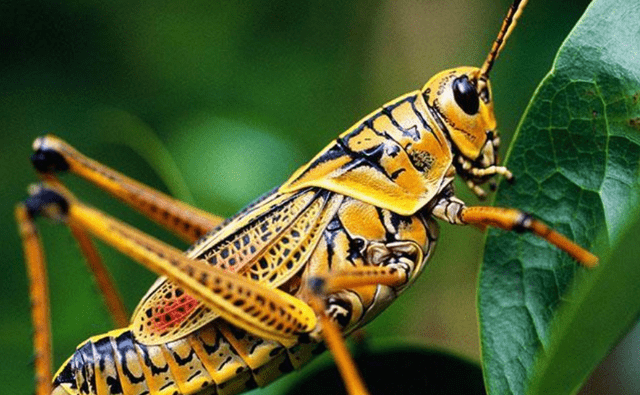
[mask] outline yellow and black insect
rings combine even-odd
[[[52,135],[35,140],[32,162],[44,180],[16,210],[30,275],[35,331],[37,394],[231,394],[264,385],[307,362],[322,338],[334,354],[350,394],[367,393],[345,348],[341,337],[371,320],[416,279],[432,254],[438,231],[436,219],[459,225],[495,226],[507,230],[530,231],[558,246],[586,266],[596,265],[597,258],[527,214],[514,209],[466,206],[454,193],[452,181],[458,174],[479,197],[485,194],[480,186],[499,174],[511,180],[510,170],[498,165],[499,141],[488,74],[527,0],[514,1],[488,57],[481,67],[461,67],[441,72],[429,80],[423,88],[400,97],[375,110],[338,137],[280,187],[272,191],[226,221],[179,202],[95,162]],[[80,345],[54,376],[51,372],[48,304],[43,255],[32,218],[41,215],[67,223],[97,275],[111,311],[124,328],[91,338]],[[89,180],[193,244],[185,254],[80,202],[63,187],[54,174],[67,171]],[[139,304],[129,322],[87,234],[103,240],[161,275]]]

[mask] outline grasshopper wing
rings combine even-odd
[[[284,284],[304,266],[318,241],[324,229],[335,214],[344,196],[327,191],[312,188],[293,193],[283,194],[275,192],[244,210],[228,221],[223,227],[200,240],[186,253],[189,258],[205,260],[211,264],[275,288]],[[198,329],[218,317],[217,313],[162,276],[156,282],[141,301],[133,315],[132,326],[136,340],[147,345],[163,343],[178,339]]]

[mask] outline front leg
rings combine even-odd
[[[530,232],[544,239],[567,253],[584,266],[593,267],[598,263],[598,258],[551,228],[531,215],[516,209],[485,206],[478,206],[468,207],[453,194],[453,190],[450,186],[431,208],[431,215],[439,219],[444,220],[452,224],[464,225],[469,224],[475,225],[483,229],[489,226],[520,232]]]

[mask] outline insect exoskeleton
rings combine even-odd
[[[453,224],[491,225],[509,230],[531,230],[587,265],[596,264],[597,258],[519,210],[488,207],[468,207],[454,195],[452,181],[457,173],[479,197],[485,194],[479,186],[498,174],[510,179],[512,174],[498,163],[498,137],[488,74],[525,1],[515,1],[486,61],[480,68],[460,67],[436,74],[424,87],[389,102],[348,129],[283,184],[227,220],[200,211],[141,184],[85,156],[60,139],[47,135],[35,141],[33,163],[46,182],[16,209],[32,284],[33,310],[37,356],[38,395],[53,394],[229,394],[264,385],[308,361],[322,338],[336,357],[350,394],[367,393],[340,336],[365,324],[383,310],[418,276],[432,254],[438,231],[437,218]],[[46,288],[41,283],[44,261],[32,218],[40,214],[67,223],[93,266],[102,266],[86,233],[101,239],[161,276],[142,299],[127,327],[87,339],[61,367],[50,386],[50,350]],[[194,245],[184,253],[78,201],[54,176],[67,171],[87,179]],[[105,295],[114,294],[106,274],[96,274]],[[110,311],[120,310],[118,301],[110,301]]]

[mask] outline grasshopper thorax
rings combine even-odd
[[[447,137],[454,156],[453,163],[458,173],[465,179],[475,185],[485,183],[493,174],[500,173],[510,178],[508,171],[495,171],[498,160],[497,152],[500,142],[497,130],[490,83],[486,76],[479,77],[481,69],[473,67],[460,67],[438,73],[428,81],[422,89],[422,93],[426,102],[430,108],[433,116],[437,118],[438,125]]]

